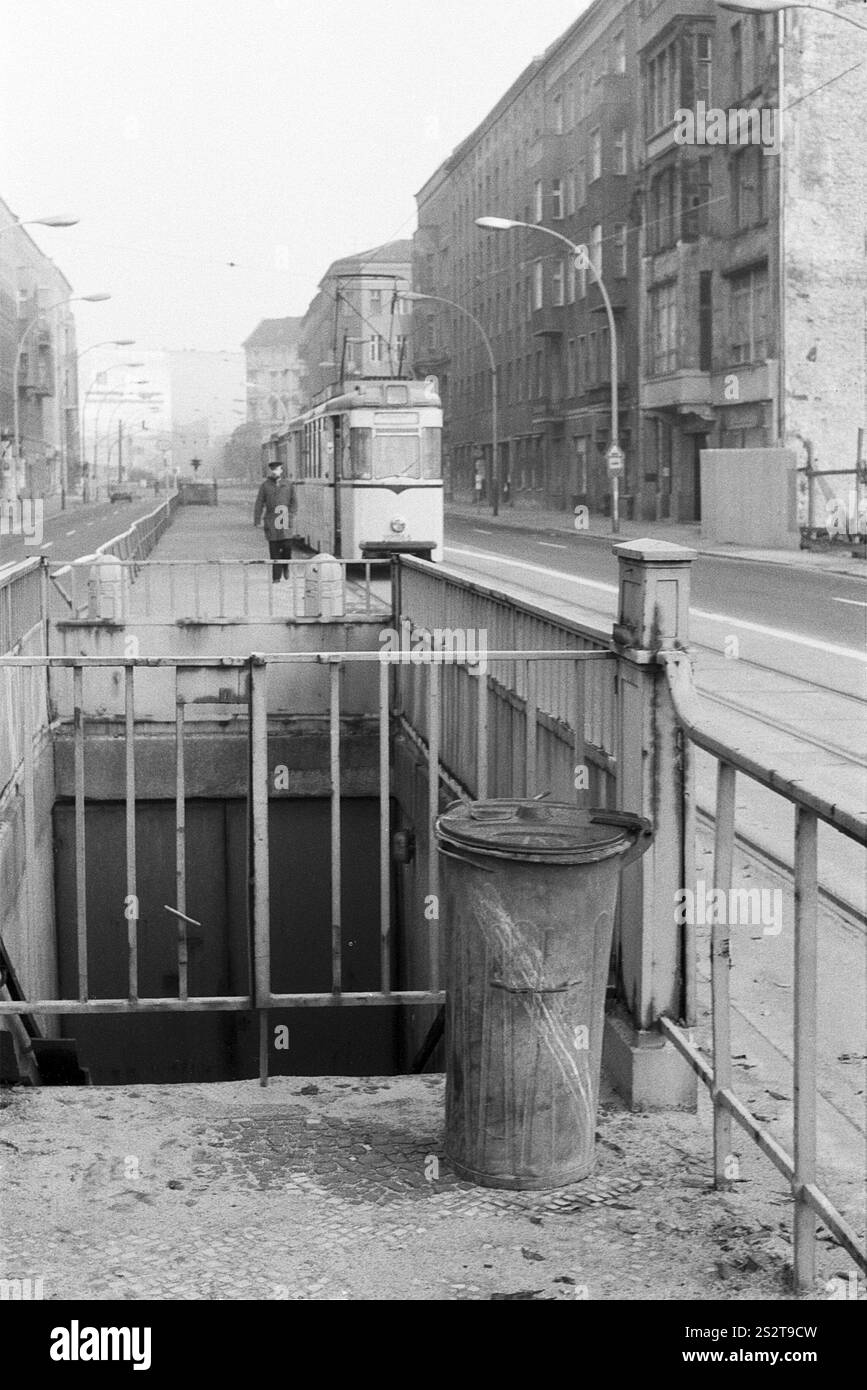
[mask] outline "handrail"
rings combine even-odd
[[[669,650],[657,653],[657,663],[665,669],[669,689],[678,720],[696,745],[755,781],[815,815],[841,833],[862,844],[867,844],[867,821],[839,806],[786,775],[766,767],[742,748],[735,748],[724,742],[713,730],[701,707],[701,703],[693,682],[690,658],[686,651]]]

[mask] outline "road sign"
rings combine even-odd
[[[606,463],[609,476],[613,477],[622,475],[624,473],[625,461],[625,456],[623,450],[617,445],[611,444],[606,452]]]

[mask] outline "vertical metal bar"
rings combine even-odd
[[[144,567],[145,613],[147,616],[151,610],[151,566],[148,562]]]
[[[440,724],[439,667],[433,658],[427,668],[429,673],[428,696],[428,746],[429,750],[428,771],[428,894],[436,911],[430,922],[429,950],[430,972],[430,990],[439,990],[439,904],[439,859],[435,836],[435,823],[439,813],[440,749]]]
[[[266,563],[265,572],[265,577],[267,586],[268,598],[268,616],[273,618],[274,612],[274,593],[275,587],[270,569],[270,565]]]
[[[194,580],[194,614],[197,619],[201,617],[200,608],[200,574],[198,564],[194,563],[192,567]]]
[[[371,612],[371,566],[369,561],[365,563],[365,613],[368,614]]]
[[[175,666],[176,745],[176,908],[179,914],[186,914],[186,841],[185,808],[184,723],[184,704],[181,686],[181,667]],[[179,998],[185,1001],[188,997],[188,969],[187,924],[183,916],[178,916],[178,952]]]
[[[36,869],[36,813],[33,745],[34,735],[34,689],[36,668],[24,666],[21,670],[23,691],[23,748],[22,752],[23,770],[23,812],[25,839],[24,892],[26,908],[26,937],[36,940],[37,926],[35,919],[36,903],[35,877]]]
[[[87,916],[86,912],[85,809],[83,688],[83,668],[77,664],[73,670],[75,814],[76,904],[77,955],[78,963],[78,997],[81,1002],[88,1000]]]
[[[169,608],[171,617],[175,617],[175,584],[174,580],[175,568],[173,562],[168,562],[169,586]]]
[[[532,659],[525,662],[526,674],[525,727],[525,796],[535,796],[537,788],[537,665]]]
[[[582,806],[589,804],[591,800],[591,794],[589,786],[589,771],[586,759],[585,732],[585,706],[586,698],[585,663],[579,660],[574,663],[574,693],[572,721],[573,727],[573,780],[575,788],[577,805]],[[564,673],[568,673],[567,663],[563,663]]]
[[[217,561],[218,577],[219,610],[218,616],[222,618],[226,616],[225,609],[225,574],[223,561]]]
[[[683,887],[694,890],[696,881],[695,858],[696,836],[695,769],[695,751],[690,737],[685,729],[681,729],[682,749],[683,840]],[[697,1020],[697,958],[695,924],[686,921],[683,928],[684,976],[684,1021],[687,1028],[694,1028]]]
[[[255,1003],[260,1012],[260,1085],[266,1085],[268,1061],[267,1039],[262,1030],[267,1017],[266,1005],[271,993],[270,966],[270,866],[269,843],[269,790],[267,704],[267,664],[262,657],[250,658],[249,684],[250,700],[250,796],[251,812],[253,943],[254,989]]]
[[[714,911],[711,932],[711,965],[714,1099],[714,1171],[716,1188],[730,1187],[730,1174],[726,1173],[731,1155],[732,1129],[731,1113],[718,1101],[717,1091],[731,1086],[732,1076],[730,1029],[730,932],[726,914]],[[716,807],[714,863],[714,888],[721,891],[728,902],[732,873],[735,808],[736,770],[731,764],[720,761],[718,768]]]
[[[797,1292],[812,1290],[816,1275],[816,1215],[804,1197],[804,1187],[816,1181],[817,1008],[818,822],[816,814],[798,806],[796,810],[794,853],[795,878],[794,1081],[794,1273]]]
[[[340,692],[341,664],[335,660],[330,666],[330,715],[329,722],[330,744],[331,830],[331,907],[332,929],[332,993],[340,994],[342,986],[341,857],[341,823],[340,712]]]
[[[125,709],[126,807],[126,913],[128,932],[128,997],[130,1002],[136,1002],[138,997],[137,952],[137,926],[139,911],[137,891],[136,840],[135,730],[134,683],[135,667],[130,663],[125,666]]]
[[[379,674],[379,781],[380,803],[380,972],[382,993],[391,992],[390,936],[391,931],[390,854],[390,770],[389,683],[390,667],[388,661],[381,659]]]
[[[488,723],[488,679],[487,672],[480,669],[477,676],[477,796],[480,801],[488,798],[488,775],[489,757],[488,742],[489,738]]]
[[[241,561],[243,589],[243,616],[249,619],[249,565]]]

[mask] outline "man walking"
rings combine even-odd
[[[271,559],[276,562],[272,564],[272,582],[277,583],[289,575],[288,561],[292,560],[292,538],[294,531],[296,504],[294,483],[283,480],[283,466],[276,461],[269,464],[267,477],[262,481],[256,498],[253,521],[258,528],[264,513],[264,526]]]

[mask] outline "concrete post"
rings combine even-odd
[[[691,762],[677,723],[663,671],[654,661],[659,650],[688,647],[690,568],[696,552],[667,542],[643,538],[612,546],[620,565],[618,620],[613,629],[613,646],[619,658],[617,713],[618,808],[649,817],[655,833],[651,850],[622,873],[620,923],[614,949],[620,1003],[607,1017],[604,1063],[619,1091],[637,1108],[694,1107],[696,1095],[695,1075],[653,1027],[661,1014],[690,1023],[686,985],[691,940],[675,921],[676,891],[692,878],[693,852]]]

